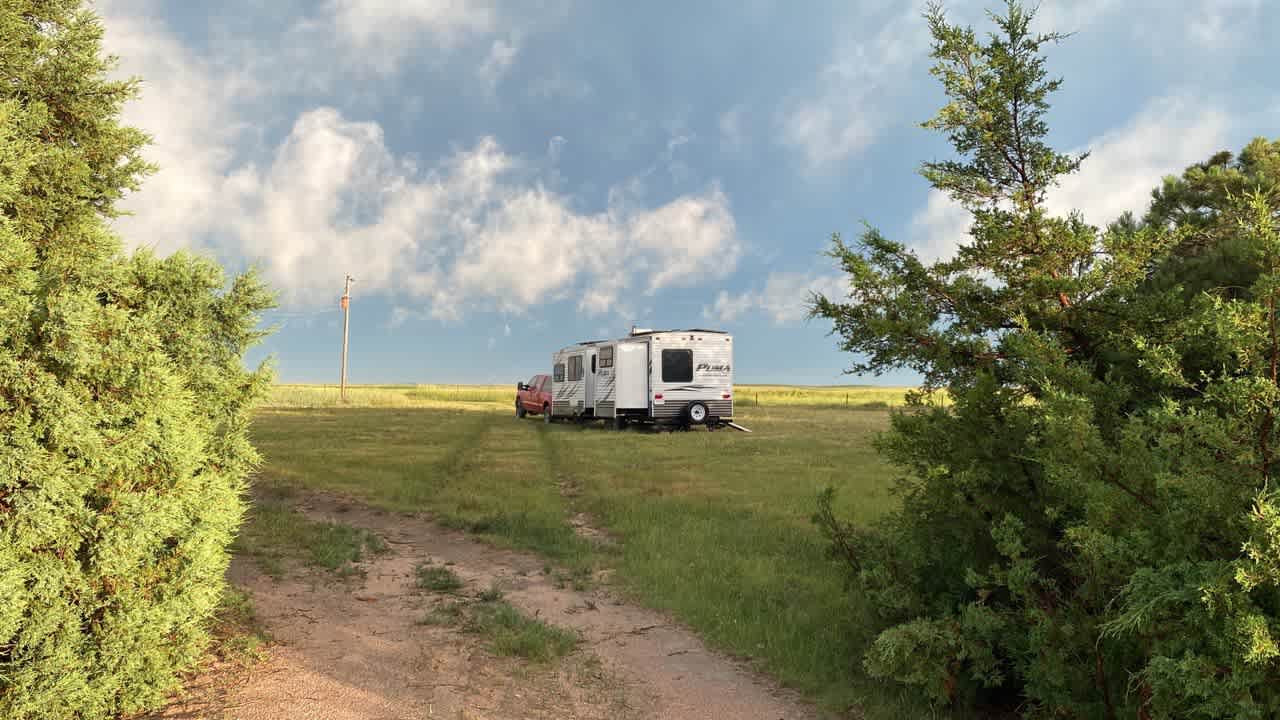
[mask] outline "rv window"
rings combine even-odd
[[[693,365],[692,350],[664,349],[662,353],[662,382],[693,382]]]
[[[569,357],[568,370],[568,381],[573,382],[579,381],[583,379],[583,371],[582,356],[578,355]]]
[[[614,348],[611,346],[601,348],[599,355],[599,368],[608,368],[613,367],[614,361]]]
[[[565,366],[562,362],[558,364],[554,365],[554,382],[565,382]]]

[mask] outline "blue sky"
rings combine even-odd
[[[182,248],[214,256],[235,271],[255,262],[281,294],[282,307],[268,319],[280,329],[252,358],[273,354],[283,382],[335,382],[341,333],[338,299],[345,274],[353,277],[351,382],[510,382],[546,368],[552,350],[581,339],[622,335],[630,327],[720,327],[736,334],[738,382],[907,383],[909,373],[860,378],[841,375],[848,362],[823,322],[804,319],[803,299],[811,288],[838,295],[842,279],[823,255],[833,231],[855,236],[865,219],[930,258],[945,257],[965,238],[965,217],[914,173],[920,162],[948,154],[942,140],[919,128],[943,100],[930,75],[922,4],[879,0],[791,3],[760,0],[625,3],[576,0],[335,0],[205,3],[99,0],[108,49],[121,57],[121,71],[144,78],[143,95],[125,114],[156,139],[148,155],[162,168],[125,206],[134,213],[116,224],[128,245],[168,253]],[[1066,78],[1049,121],[1059,147],[1094,153],[1080,174],[1064,182],[1050,200],[1060,212],[1076,207],[1099,226],[1128,209],[1141,211],[1160,177],[1259,135],[1275,136],[1280,100],[1272,69],[1280,66],[1280,19],[1259,0],[1153,1],[1043,0],[1040,26],[1077,33],[1050,54],[1050,70]],[[947,5],[953,18],[983,26],[983,3],[958,0]]]

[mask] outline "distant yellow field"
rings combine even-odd
[[[753,407],[786,406],[818,406],[823,407],[846,406],[853,408],[896,407],[905,404],[907,394],[915,388],[907,387],[849,386],[741,385],[735,386],[736,402],[739,406]]]
[[[508,406],[514,401],[515,385],[461,385],[421,384],[417,385],[348,385],[348,406],[359,407],[406,408],[417,407],[445,407],[487,409],[494,405]],[[861,409],[898,407],[905,403],[906,394],[914,388],[906,387],[751,385],[738,385],[734,388],[738,407],[776,407],[781,406],[846,407]],[[333,407],[341,405],[338,385],[281,384],[273,387],[263,406],[279,408],[310,408]]]
[[[421,384],[417,385],[349,385],[347,405],[355,407],[403,408],[420,407],[445,407],[453,405],[508,405],[514,400],[515,385],[455,385]],[[282,384],[273,386],[263,406],[282,408],[308,408],[335,407],[341,405],[339,385],[316,385]]]

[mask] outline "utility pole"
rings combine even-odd
[[[344,404],[347,400],[346,388],[347,382],[347,367],[349,320],[350,288],[353,278],[347,274],[345,281],[344,293],[340,302],[344,314],[343,327],[343,336],[341,366],[341,399]]]

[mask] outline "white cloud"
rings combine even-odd
[[[538,303],[567,296],[582,287],[582,309],[594,313],[607,312],[621,292],[638,283],[648,291],[722,276],[734,267],[739,248],[727,198],[717,189],[682,197],[656,209],[638,210],[616,207],[588,215],[573,210],[569,200],[537,184],[521,183],[511,177],[520,164],[489,137],[425,174],[393,158],[376,124],[348,122],[334,110],[320,109],[302,115],[263,183],[261,207],[244,215],[236,230],[245,253],[252,252],[251,238],[271,238],[264,261],[270,279],[291,291],[299,302],[314,302],[331,293],[327,277],[350,271],[365,290],[423,299],[436,317],[458,318],[477,305],[518,314]]]
[[[779,115],[780,141],[799,151],[810,171],[820,171],[847,160],[869,146],[889,120],[882,108],[889,102],[892,89],[914,63],[923,58],[927,48],[928,32],[913,5],[908,13],[900,13],[888,22],[871,38],[842,45],[822,71],[816,91],[812,95],[790,102]]]
[[[328,0],[322,11],[322,26],[335,33],[353,53],[359,54],[368,62],[383,70],[393,69],[397,61],[417,43],[425,39],[440,47],[453,47],[476,36],[489,33],[498,26],[498,11],[491,3],[480,0],[461,2],[457,0]]]
[[[123,208],[145,214],[145,218],[120,218],[116,226],[134,245],[150,247],[165,255],[180,247],[202,247],[207,240],[202,234],[254,189],[251,169],[234,169],[235,147],[246,126],[231,107],[235,99],[251,93],[253,89],[243,76],[232,73],[216,73],[216,69],[193,55],[148,17],[148,3],[115,0],[98,4],[108,29],[104,41],[105,50],[121,57],[120,74],[144,76],[140,98],[124,107],[123,120],[152,134],[154,143],[144,152],[147,159],[159,166],[159,172],[146,180],[146,197],[127,199]]]
[[[330,94],[341,92],[359,104],[374,104],[386,99],[381,93],[408,68],[446,73],[455,77],[474,78],[480,91],[491,95],[515,64],[525,38],[555,26],[567,16],[568,0],[546,0],[536,5],[505,0],[327,0],[313,3],[308,13],[293,22],[272,47],[259,48],[257,60],[286,87]]]
[[[736,295],[732,295],[727,291],[721,289],[713,305],[704,309],[704,317],[724,323],[730,323],[734,321],[757,306],[757,298],[755,294],[749,292]]]
[[[144,0],[113,0],[105,5],[108,49],[127,58],[123,71],[150,78],[142,100],[129,106],[126,118],[155,135],[156,145],[146,153],[164,169],[124,205],[136,213],[116,225],[132,246],[151,245],[163,253],[193,245],[229,259],[255,259],[289,306],[305,307],[333,300],[344,273],[355,276],[359,293],[381,293],[397,307],[389,320],[394,326],[423,313],[456,320],[477,307],[520,314],[538,303],[577,295],[584,312],[601,313],[614,309],[625,291],[651,292],[723,277],[734,269],[741,250],[727,196],[715,185],[651,208],[640,204],[629,180],[611,190],[609,206],[596,213],[581,212],[572,198],[548,189],[531,174],[533,165],[507,153],[495,139],[486,137],[430,167],[421,168],[388,149],[379,123],[351,121],[334,108],[315,108],[299,114],[286,138],[258,164],[237,156],[246,122],[234,100],[237,76],[187,53],[163,26],[131,18]],[[332,2],[328,7],[339,14],[356,6],[355,2]],[[548,148],[554,156],[565,141],[555,137]],[[687,138],[675,138],[667,151],[672,154]],[[437,17],[416,3],[425,21]],[[387,8],[374,3],[375,14]]]
[[[704,280],[722,276],[735,266],[742,249],[737,239],[735,221],[729,209],[728,199],[718,187],[702,195],[692,196],[687,195],[656,209],[636,214],[627,223],[629,244],[640,253],[649,278],[647,292],[651,293],[665,287],[695,285]]]
[[[1034,24],[1041,32],[1073,33],[1087,28],[1101,21],[1114,10],[1119,9],[1124,5],[1120,0],[1057,0],[1053,2],[1045,2],[1039,5]]]
[[[690,179],[693,173],[692,169],[682,160],[678,156],[678,151],[695,139],[692,134],[683,132],[675,131],[669,139],[665,150],[662,154],[660,162],[664,165],[673,184],[678,185]]]
[[[1051,213],[1064,216],[1074,209],[1081,211],[1086,221],[1103,228],[1127,210],[1141,215],[1149,205],[1151,192],[1165,175],[1174,174],[1226,147],[1230,119],[1226,113],[1186,97],[1170,97],[1152,102],[1127,125],[1099,136],[1074,152],[1091,151],[1079,172],[1063,179],[1059,187],[1049,193],[1046,204]],[[908,243],[924,260],[950,259],[961,242],[968,241],[969,215],[941,191],[930,191],[926,207],[915,215],[908,231]]]
[[[379,293],[428,303],[434,316],[458,319],[475,306],[519,313],[540,302],[563,297],[584,286],[581,304],[593,314],[608,311],[622,291],[636,285],[649,292],[721,277],[734,268],[740,250],[727,198],[716,187],[697,195],[686,195],[656,209],[636,210],[617,207],[591,215],[574,211],[568,199],[537,185],[521,183],[510,177],[520,164],[488,137],[425,174],[390,154],[378,124],[347,121],[336,109],[320,108],[303,114],[264,171],[250,166],[232,171],[243,191],[222,207],[225,214],[191,223],[191,230],[217,236],[229,254],[259,259],[268,280],[283,290],[288,303],[306,305],[331,299],[336,281],[346,272],[356,277],[361,293]],[[132,204],[139,210],[131,232],[142,233],[165,219],[152,214],[147,187]],[[217,185],[217,171],[195,179],[203,186]]]
[[[971,216],[965,209],[940,190],[930,190],[925,208],[912,218],[908,231],[908,244],[922,261],[931,262],[951,259],[960,245],[969,239],[968,233],[971,223]]]
[[[1104,134],[1083,148],[1092,152],[1078,173],[1064,179],[1060,187],[1049,195],[1048,206],[1054,213],[1065,214],[1074,208],[1082,211],[1086,219],[1096,225],[1104,226],[1125,211],[1144,212],[1149,204],[1151,191],[1165,175],[1176,173],[1226,147],[1230,119],[1227,114],[1192,98],[1174,97],[1153,102],[1125,127]]]
[[[488,55],[480,67],[478,73],[482,81],[491,93],[496,91],[497,85],[513,63],[519,51],[514,39],[507,40],[498,39],[493,42]]]
[[[1249,29],[1256,21],[1262,6],[1262,0],[1201,0],[1191,12],[1191,16],[1186,24],[1186,32],[1190,40],[1206,49],[1219,50],[1234,46],[1246,46],[1251,43],[1243,37],[1249,33],[1240,31]]]
[[[834,274],[813,274],[786,272],[774,272],[769,274],[762,289],[734,295],[722,290],[711,306],[704,307],[703,314],[706,319],[724,323],[731,323],[750,312],[761,311],[777,326],[800,322],[807,314],[807,304],[812,294],[817,293],[833,299],[842,299],[847,296],[847,278]]]

